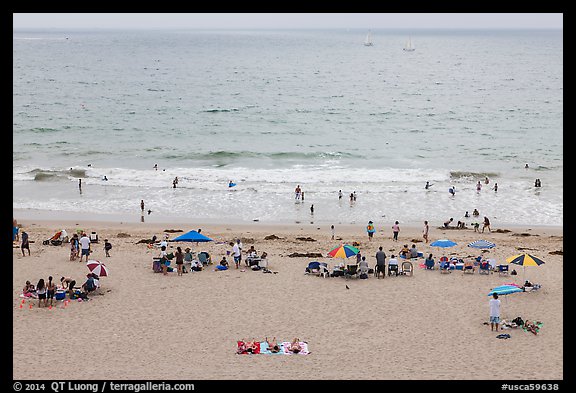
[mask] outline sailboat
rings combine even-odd
[[[414,51],[415,49],[413,45],[410,37],[409,37],[404,48],[402,49],[405,51]]]
[[[371,31],[369,30],[366,36],[364,43],[365,46],[373,46],[372,38],[371,35]]]

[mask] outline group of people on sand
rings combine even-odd
[[[238,346],[237,353],[242,354],[246,353],[251,354],[257,353],[259,341],[256,341],[253,337],[252,341],[248,341],[244,340],[240,341]],[[288,344],[287,349],[289,351],[296,354],[302,351],[303,349],[299,338],[294,338],[292,342]],[[266,342],[268,346],[268,350],[273,353],[279,353],[281,349],[277,342],[275,337],[270,341],[267,336],[264,342]]]
[[[61,277],[59,287],[55,282],[52,276],[49,276],[47,281],[42,278],[39,279],[36,285],[27,280],[22,290],[22,294],[24,298],[29,298],[38,299],[38,307],[46,307],[51,308],[54,303],[56,292],[58,290],[62,290],[68,293],[70,299],[78,298],[88,299],[87,295],[95,290],[99,287],[99,277],[94,273],[89,273],[85,282],[80,287],[76,287],[76,281],[69,277]]]

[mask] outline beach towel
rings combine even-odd
[[[241,341],[237,341],[237,346],[238,348],[237,353],[240,354],[259,354],[260,352],[260,342],[255,342],[255,344],[256,348],[255,348],[254,352],[251,353],[246,351],[245,348],[245,342],[240,340]]]
[[[299,341],[300,345],[302,349],[298,354],[294,353],[289,350],[291,343],[292,342],[282,342],[282,346],[281,347],[285,355],[307,355],[310,353],[307,342]]]
[[[284,353],[283,345],[280,343],[276,343],[279,345],[280,349],[280,351],[278,352],[273,352],[269,350],[268,344],[266,341],[262,341],[261,343],[260,341],[260,354],[279,355],[283,355]]]

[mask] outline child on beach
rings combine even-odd
[[[104,248],[106,256],[106,257],[110,257],[109,251],[111,250],[112,246],[108,239],[105,239],[104,242]]]
[[[366,229],[368,234],[369,241],[371,241],[375,232],[375,228],[372,221],[369,221]]]

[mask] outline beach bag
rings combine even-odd
[[[361,279],[366,279],[368,278],[368,274],[364,273],[361,273],[359,277]]]

